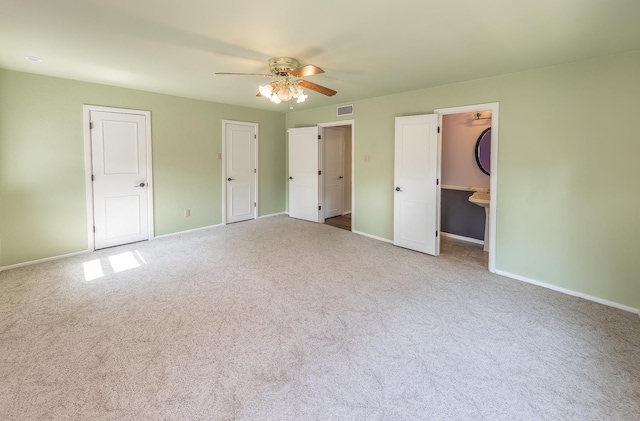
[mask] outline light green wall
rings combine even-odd
[[[222,223],[222,162],[215,155],[222,150],[222,119],[259,123],[259,214],[265,215],[284,211],[285,200],[285,114],[82,82],[10,71],[0,70],[0,267],[8,265],[85,250],[87,246],[82,104],[145,110],[151,111],[154,195],[155,234],[160,235]],[[191,218],[183,217],[184,209],[191,209]]]
[[[434,109],[493,102],[500,102],[496,269],[640,309],[640,267],[638,263],[640,235],[640,131],[637,123],[640,113],[640,51],[599,59],[354,102],[355,133],[355,230],[389,239],[393,237],[393,167],[394,117],[409,114],[432,113]],[[300,127],[338,120],[333,107],[290,112],[287,117],[287,127]],[[364,155],[372,155],[371,163],[364,163]]]
[[[638,184],[640,180],[640,138],[636,123],[640,110],[640,52],[633,53],[355,102],[355,138],[355,230],[390,239],[393,231],[393,146],[394,116],[434,112],[433,109],[489,102],[500,102],[497,250],[496,269],[634,307],[640,309],[640,269],[636,262],[640,229]],[[221,162],[214,157],[221,149],[222,118],[260,123],[260,215],[282,212],[285,205],[285,127],[299,127],[337,120],[334,106],[282,114],[81,82],[0,70],[0,265],[9,265],[86,249],[85,197],[82,120],[82,104],[150,110],[152,114],[155,216],[156,235],[221,223]],[[181,216],[186,207],[192,210],[191,218]],[[373,156],[370,163],[364,163],[364,154]]]

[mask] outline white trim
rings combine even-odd
[[[442,189],[450,190],[476,192],[484,192],[488,193],[489,192],[489,188],[474,187],[466,186],[443,185],[442,185],[441,186]]]
[[[87,240],[87,251],[95,251],[95,236],[93,230],[94,218],[93,205],[93,193],[92,172],[91,132],[90,129],[90,113],[93,108],[89,108],[87,105],[83,105],[83,121],[84,143],[84,157],[85,179],[86,208]]]
[[[499,102],[488,103],[448,108],[437,109],[433,112],[441,115],[456,114],[481,111],[491,111],[492,115],[491,120],[491,149],[490,166],[491,170],[490,181],[490,192],[489,223],[490,227],[489,232],[489,255],[488,268],[490,272],[496,273],[496,242],[497,208],[497,200],[498,188],[497,184],[498,176],[498,144],[499,122]]]
[[[268,218],[283,215],[288,215],[288,213],[284,212],[280,212],[276,213],[259,216],[258,219]]]
[[[321,128],[330,127],[351,126],[351,209],[350,213],[352,214],[351,219],[351,232],[354,232],[355,222],[355,191],[356,193],[355,184],[355,146],[356,142],[355,127],[355,119],[349,119],[347,120],[343,120],[320,123],[316,125]],[[364,235],[362,232],[358,234]],[[377,237],[371,237],[377,239]],[[388,240],[380,239],[384,241]]]
[[[255,134],[254,143],[254,165],[255,169],[254,178],[254,201],[256,204],[254,207],[254,220],[258,219],[259,211],[258,190],[259,158],[258,148],[259,142],[259,124],[257,123],[222,119],[222,124],[222,225],[227,225],[227,201],[226,148],[226,124],[232,124],[248,126],[253,126]]]
[[[143,116],[145,119],[147,167],[147,172],[146,177],[147,181],[148,223],[148,241],[155,239],[154,224],[153,192],[152,147],[151,124],[151,112],[149,111],[89,105],[83,104],[84,157],[85,175],[86,209],[87,231],[87,247],[88,251],[95,251],[95,236],[93,232],[94,216],[93,200],[92,163],[90,117],[92,111],[130,114]]]
[[[529,278],[507,272],[498,270],[495,273],[499,275],[541,287],[594,302],[622,310],[638,314],[640,317],[640,309],[635,308],[611,301],[572,290],[560,287],[550,284],[542,282]]]
[[[167,237],[170,237],[182,234],[189,233],[206,230],[214,228],[222,227],[225,225],[223,224],[213,224],[215,225],[210,225],[208,226],[191,229],[160,235],[154,238],[157,239],[163,238]]]
[[[356,234],[370,238],[387,243],[392,244],[393,244],[393,240],[391,240],[373,235],[366,233],[358,231],[352,229],[352,233]]]
[[[91,250],[85,250],[83,251],[75,252],[46,258],[30,261],[20,263],[11,265],[5,266],[0,267],[0,272],[4,271],[37,264],[55,260],[57,260],[74,256],[91,253]]]
[[[324,173],[324,142],[325,136],[323,127],[317,126],[316,128],[319,136],[318,139],[318,176],[318,203],[319,207],[318,212],[318,223],[325,224],[325,209],[326,207],[324,203],[325,196],[324,193],[324,175],[320,175]]]
[[[445,232],[440,232],[440,234],[444,237],[446,237],[461,241],[482,245],[484,245],[484,241],[473,238],[467,237],[462,236]]]
[[[321,127],[332,127],[341,126],[352,125],[352,127],[355,123],[355,119],[349,119],[347,120],[340,120],[329,122],[318,123],[317,125]]]
[[[439,256],[440,254],[441,237],[438,237],[438,232],[441,232],[442,218],[442,187],[441,183],[442,179],[442,148],[443,130],[440,129],[443,127],[443,116],[439,114],[436,114],[437,118],[437,133],[436,137],[437,141],[436,178],[436,227],[436,232],[434,256]],[[394,225],[395,223],[395,203],[394,205]],[[395,173],[396,169],[394,163],[394,180],[395,178]],[[395,235],[395,228],[394,230],[394,237]]]

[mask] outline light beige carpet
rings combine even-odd
[[[120,247],[0,273],[0,420],[421,420],[640,419],[640,319],[635,315],[491,274],[473,260],[466,260],[455,253],[435,258],[330,227],[279,217],[274,217]]]

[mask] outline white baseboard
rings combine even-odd
[[[214,224],[216,225],[212,225],[198,228],[180,231],[156,236],[152,239],[157,239],[174,236],[177,235],[194,232],[216,228],[224,226],[224,224]]]
[[[472,238],[462,236],[454,234],[443,232],[439,233],[444,237],[446,237],[466,242],[482,245],[484,245],[484,241]]]
[[[281,212],[277,213],[269,214],[266,215],[258,216],[257,219],[261,219],[266,218],[273,217],[281,215],[287,215],[287,213],[285,212]]]
[[[61,255],[30,261],[0,267],[0,272],[7,270],[28,266],[50,261],[57,260],[74,256],[83,254],[92,253],[88,250],[81,251],[62,255]]]
[[[496,274],[531,284],[549,289],[569,295],[581,298],[601,304],[622,310],[638,314],[640,317],[640,309],[635,308],[611,301],[579,292],[556,286],[518,275],[498,270],[496,270]]]
[[[376,236],[362,232],[352,230],[353,233],[367,237],[380,241],[393,244],[393,241],[391,240]]]
[[[214,224],[216,225],[211,225],[203,227],[176,232],[162,235],[154,237],[154,239],[173,236],[181,234],[200,231],[224,226],[227,224]],[[280,213],[269,214],[267,215],[259,216],[255,219],[259,219],[283,215],[286,213],[281,211]]]
[[[89,250],[86,250],[77,252],[61,255],[30,261],[20,263],[11,265],[4,266],[0,266],[0,272],[21,267],[28,266],[45,262],[55,260],[61,259],[78,255],[83,254],[92,253],[95,251]],[[177,235],[187,233],[210,229],[225,226],[222,224],[213,225],[176,232],[152,237],[149,241]],[[275,216],[285,214],[283,213],[279,213],[277,214],[272,214],[259,217],[261,218]]]

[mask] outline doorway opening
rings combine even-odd
[[[440,150],[441,198],[440,202],[441,228],[443,245],[441,250],[444,254],[455,253],[486,266],[491,272],[495,272],[497,180],[498,140],[498,102],[434,110],[439,116],[441,130]],[[481,137],[486,141],[490,140],[490,157],[485,156],[481,159],[485,162],[483,167],[478,153]],[[469,200],[472,195],[476,198],[481,196],[482,200]],[[482,194],[488,194],[488,199]]]
[[[321,139],[320,156],[320,164],[321,172],[320,183],[322,215],[325,224],[345,230],[352,231],[354,225],[353,216],[353,190],[354,124],[353,119],[335,122],[323,123],[318,124]]]

